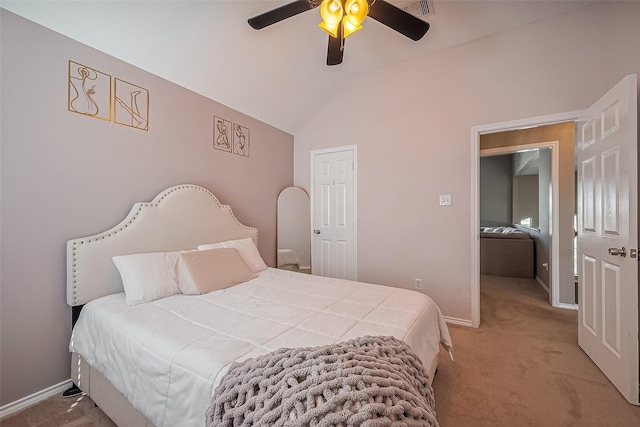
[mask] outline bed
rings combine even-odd
[[[480,268],[481,274],[499,276],[529,278],[534,278],[535,262],[535,243],[528,233],[510,226],[502,226],[498,227],[482,227],[480,231]]]
[[[229,206],[221,205],[212,193],[202,187],[187,184],[168,188],[148,203],[137,203],[119,224],[101,233],[71,240],[67,244],[67,301],[74,309],[75,322],[70,343],[73,382],[84,392],[119,426],[203,426],[207,409],[217,388],[225,378],[225,374],[237,364],[270,354],[279,349],[329,345],[366,336],[393,336],[408,345],[420,359],[431,382],[437,366],[440,344],[451,352],[451,339],[440,310],[428,296],[409,290],[317,276],[261,266],[259,256],[244,265],[259,270],[248,280],[212,292],[189,295],[177,292],[130,301],[135,295],[130,280],[119,261],[147,254],[181,254],[177,265],[192,254],[202,256],[232,242],[243,242],[236,251],[243,256],[248,241],[257,254],[258,230],[239,223]]]

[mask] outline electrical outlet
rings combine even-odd
[[[448,206],[452,205],[452,201],[450,193],[445,195],[440,195],[439,198],[439,202],[440,206]]]
[[[422,289],[422,279],[420,278],[415,278],[415,289],[419,290]]]

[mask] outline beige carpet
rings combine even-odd
[[[433,383],[435,392],[437,417],[442,427],[523,426],[640,427],[640,408],[628,404],[577,345],[577,312],[549,307],[547,295],[534,280],[513,279],[483,276],[481,283],[481,327],[477,329],[451,325],[450,329],[454,343],[455,361],[451,363],[446,352],[442,351],[439,369]],[[87,397],[72,399],[53,397],[0,422],[1,427],[51,427],[62,426],[111,427],[115,425]]]
[[[63,398],[58,396],[54,396],[36,405],[30,407],[20,412],[0,421],[0,426],[5,427],[56,427],[60,426],[79,427],[115,427],[116,425],[98,408],[97,408],[92,400],[86,396],[81,396],[70,398]]]
[[[481,280],[481,327],[476,329],[452,325],[450,329],[454,346],[454,363],[442,351],[439,369],[433,383],[435,392],[437,417],[442,427],[487,426],[579,426],[640,427],[640,408],[630,405],[626,401],[577,345],[577,311],[553,308],[547,303],[548,294],[533,280],[483,276]]]

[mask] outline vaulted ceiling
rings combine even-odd
[[[321,20],[318,9],[306,12],[258,31],[249,27],[246,19],[284,4],[292,0],[268,1],[219,0],[135,1],[122,0],[44,1],[3,1],[1,7],[58,32],[288,132],[294,134],[321,105],[328,102],[334,92],[346,89],[353,78],[379,68],[403,62],[410,68],[412,59],[518,27],[594,3],[580,0],[488,0],[433,0],[434,14],[425,18],[432,26],[422,40],[414,42],[372,19],[364,20],[364,29],[346,40],[343,65],[330,67],[326,66],[327,35],[316,26]],[[406,4],[407,0],[387,0],[393,4]]]

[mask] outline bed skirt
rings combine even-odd
[[[101,373],[89,365],[89,364],[83,357],[76,353],[72,353],[72,366],[71,373],[72,380],[86,395],[90,397],[101,410],[115,423],[119,426],[134,427],[155,427],[153,423],[146,418],[142,413],[133,407],[123,394],[116,390],[109,380],[104,377]]]
[[[513,239],[480,237],[480,271],[482,275],[486,275],[527,278],[534,278],[535,268],[535,248],[533,239]]]

